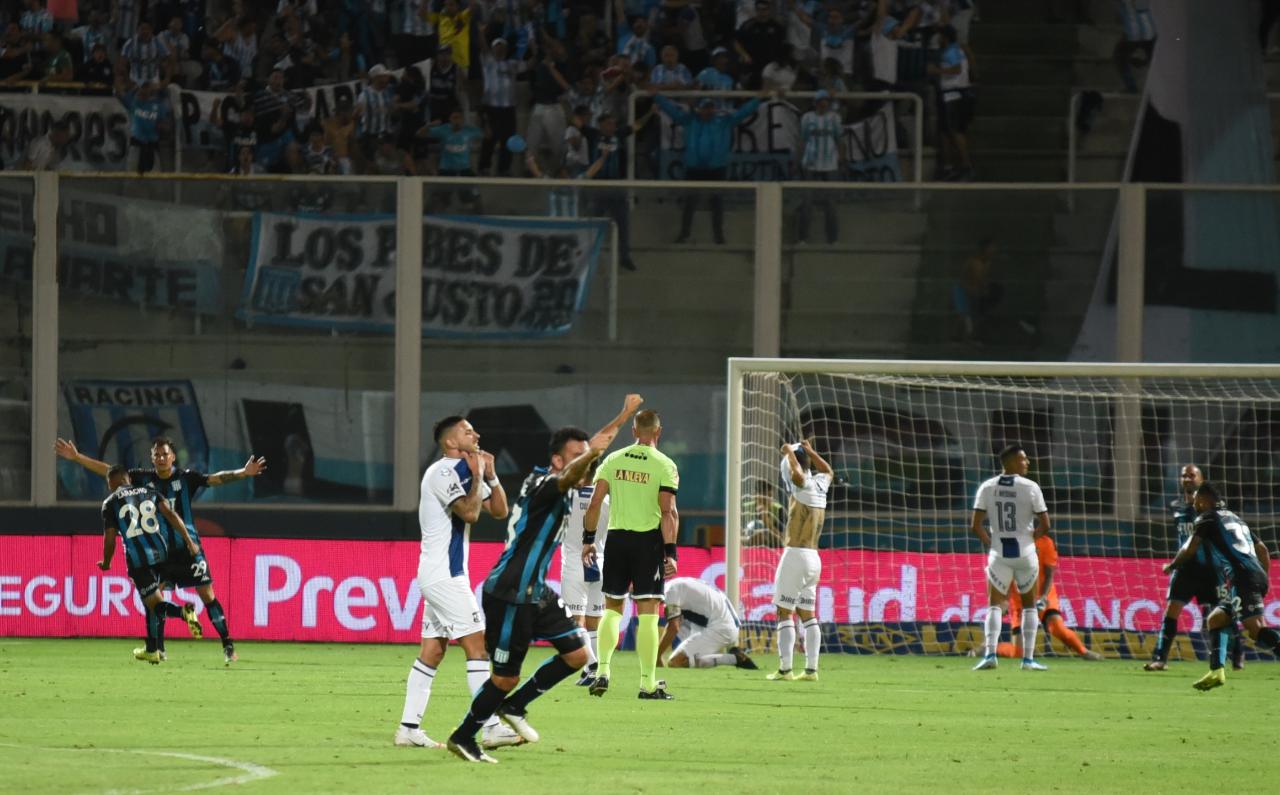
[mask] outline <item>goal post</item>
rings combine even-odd
[[[728,362],[725,533],[725,590],[741,613],[749,643],[770,637],[774,569],[782,547],[787,497],[781,469],[781,444],[807,438],[836,471],[820,545],[823,564],[817,608],[827,650],[965,652],[986,606],[981,550],[969,527],[976,485],[998,471],[995,452],[1010,442],[1024,445],[1032,461],[1031,476],[1044,490],[1061,561],[1056,580],[1066,623],[1113,655],[1138,656],[1148,651],[1163,608],[1167,579],[1158,569],[1177,550],[1170,503],[1180,496],[1176,475],[1183,464],[1198,464],[1263,542],[1271,545],[1280,504],[1280,365],[1107,364],[731,358]],[[1201,614],[1191,606],[1181,630],[1198,630]],[[1267,607],[1280,619],[1280,601]],[[1188,656],[1194,645],[1174,649]]]

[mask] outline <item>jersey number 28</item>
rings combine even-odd
[[[156,514],[156,507],[154,502],[150,500],[145,500],[138,507],[127,503],[121,506],[118,515],[122,520],[128,515],[129,525],[124,534],[126,538],[136,537],[144,532],[151,533],[158,533],[160,529],[160,524]]]

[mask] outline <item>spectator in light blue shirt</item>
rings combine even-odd
[[[442,143],[437,172],[440,176],[453,177],[473,177],[475,173],[471,166],[472,154],[471,141],[483,139],[483,131],[479,128],[465,124],[465,119],[462,111],[456,108],[450,114],[448,123],[431,127],[428,134]],[[479,194],[473,190],[464,188],[457,191],[462,203],[478,204]],[[453,191],[445,190],[434,197],[441,207],[448,207]]]
[[[754,114],[761,102],[760,98],[753,99],[731,114],[718,113],[715,102],[709,98],[698,99],[695,112],[691,112],[658,93],[654,98],[659,108],[676,123],[684,127],[684,159],[685,179],[692,181],[726,181],[734,128]],[[681,227],[676,243],[687,242],[690,235],[692,218],[697,206],[699,191],[689,191],[684,200]],[[723,230],[723,205],[720,195],[714,192],[711,198],[712,224],[715,242],[722,245],[725,241]]]
[[[617,54],[626,56],[632,64],[644,64],[650,67],[654,66],[657,60],[655,49],[649,41],[649,25],[648,20],[642,17],[636,17],[629,25],[624,21],[619,24],[617,37],[618,41]]]
[[[730,91],[735,89],[737,83],[730,72],[731,66],[731,59],[727,50],[722,47],[716,47],[711,53],[712,65],[701,70],[696,77],[697,86],[702,89],[710,91]],[[716,109],[722,111],[729,111],[732,107],[731,101],[725,97],[714,100]]]

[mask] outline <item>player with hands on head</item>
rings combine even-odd
[[[820,623],[815,614],[817,590],[822,564],[817,549],[825,518],[828,494],[834,479],[834,469],[814,449],[809,438],[797,443],[784,443],[781,448],[781,473],[790,497],[783,552],[776,568],[773,603],[777,610],[777,645],[779,657],[778,670],[766,676],[773,681],[817,681],[821,639]],[[793,615],[798,615],[803,628],[806,660],[804,673],[797,675],[792,673],[796,631]]]

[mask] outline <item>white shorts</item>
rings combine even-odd
[[[561,599],[572,615],[581,616],[599,617],[603,615],[604,606],[602,590],[602,583],[600,579],[590,582],[585,581],[583,567],[580,560],[568,565],[561,565]]]
[[[1011,584],[1015,585],[1021,594],[1033,589],[1037,581],[1039,572],[1038,557],[1033,550],[1030,555],[1013,558],[1000,557],[995,551],[990,551],[986,571],[987,580],[999,593],[1008,594]]]
[[[821,572],[822,564],[817,550],[798,547],[786,547],[779,561],[775,577],[773,605],[793,611],[797,609],[814,610],[816,603],[817,583]]]
[[[722,652],[727,648],[738,644],[738,626],[730,622],[722,622],[705,628],[693,626],[682,620],[678,636],[680,641],[671,656],[684,655],[692,666],[698,657]]]
[[[445,638],[453,640],[477,633],[484,633],[485,619],[465,576],[458,576],[419,586],[423,600],[422,638]]]

